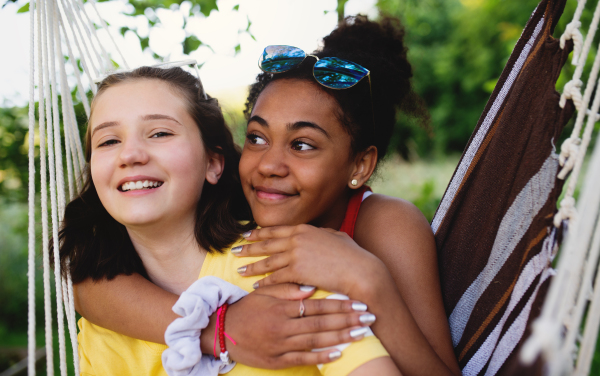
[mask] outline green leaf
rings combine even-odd
[[[29,10],[29,3],[26,4],[20,8],[19,9],[17,12],[18,13],[27,13]]]
[[[235,5],[232,9],[236,11],[239,11],[239,4],[237,5]]]
[[[212,10],[218,10],[217,1],[218,0],[191,0],[192,4],[196,6],[196,4],[200,6],[200,10],[203,15],[207,17],[209,16]]]
[[[123,37],[127,31],[132,30],[129,27],[125,26],[126,27],[121,27],[120,29],[120,33]]]
[[[143,52],[149,45],[149,37],[144,37],[146,38],[140,38],[140,45]]]
[[[187,37],[186,37],[183,43],[183,53],[187,55],[196,50],[200,47],[199,46],[203,44],[196,36],[192,35]]]
[[[239,44],[235,46],[235,55],[239,54],[241,52],[241,48],[240,44]]]

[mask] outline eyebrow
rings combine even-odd
[[[113,121],[108,121],[110,122],[105,122],[99,125],[92,130],[91,138],[97,131],[98,131],[105,128],[118,125],[120,123]]]
[[[296,122],[287,124],[287,131],[295,131],[304,128],[309,128],[314,129],[324,134],[327,138],[331,139],[331,138],[327,131],[315,123],[307,121],[300,121]],[[254,115],[249,119],[248,124],[254,121],[258,123],[264,127],[269,128],[268,122],[260,116]]]
[[[175,122],[181,125],[179,121],[172,117],[167,115],[159,114],[148,114],[150,115],[145,115],[140,118],[145,121],[152,120],[161,120],[161,119],[174,121]],[[113,126],[119,125],[119,122],[113,121],[108,121],[110,122],[106,122],[99,125],[93,129],[91,137],[96,133],[96,131]]]

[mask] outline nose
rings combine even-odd
[[[123,141],[119,158],[121,167],[131,167],[137,165],[145,165],[149,160],[149,155],[146,149],[142,140],[132,139],[131,138]]]
[[[258,168],[258,172],[262,175],[266,177],[284,177],[288,175],[289,171],[288,164],[287,166],[285,151],[280,148],[274,147],[269,147],[263,154],[259,162]]]

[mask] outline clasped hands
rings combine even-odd
[[[240,301],[230,306],[228,311],[227,330],[237,341],[237,346],[227,346],[232,358],[246,365],[262,368],[277,369],[300,365],[323,364],[337,359],[336,348],[312,352],[308,350],[325,348],[361,339],[365,331],[357,330],[373,323],[372,316],[367,312],[369,296],[383,275],[389,276],[388,270],[378,258],[357,245],[347,234],[329,229],[316,228],[309,225],[271,227],[253,230],[246,240],[253,242],[235,250],[236,257],[271,256],[240,269],[241,276],[270,274],[255,285],[256,290]],[[316,286],[320,289],[347,295],[352,300],[315,299],[303,300],[304,317],[300,318],[300,300],[308,298],[315,292],[299,286]],[[210,323],[207,334],[214,333],[214,323]],[[203,341],[203,352],[207,353],[209,344]]]

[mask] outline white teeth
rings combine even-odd
[[[146,180],[144,181],[132,181],[122,184],[121,189],[123,191],[137,190],[147,188],[157,187],[163,184],[157,181],[150,181]]]

